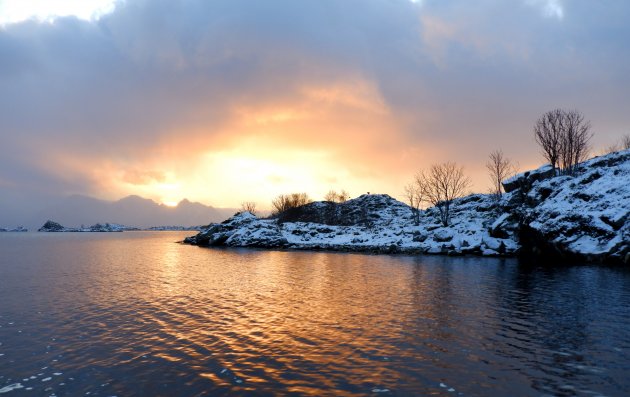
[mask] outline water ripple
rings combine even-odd
[[[125,233],[116,235],[2,236],[0,249],[0,392],[15,396],[30,390],[39,395],[232,395],[369,395],[373,394],[466,396],[507,395],[629,395],[627,375],[630,369],[630,273],[624,270],[588,267],[544,268],[509,260],[470,258],[414,257],[241,250],[209,250],[175,244],[181,233]]]

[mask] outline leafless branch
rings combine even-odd
[[[418,173],[415,178],[412,182],[405,186],[405,197],[412,210],[415,225],[419,225],[420,211],[420,207],[425,198],[425,194],[424,177],[422,173]]]
[[[546,113],[536,121],[534,128],[535,139],[541,147],[543,154],[553,168],[559,168],[563,173],[572,174],[575,172],[576,166],[587,158],[589,150],[589,143],[592,135],[590,122],[584,120],[584,116],[578,110],[572,110],[568,111],[560,109],[556,109]]]
[[[505,156],[501,150],[494,150],[489,156],[486,166],[491,182],[491,194],[493,194],[497,200],[501,197],[503,189],[502,182],[515,173],[515,168],[511,161]]]
[[[241,205],[241,211],[245,212],[246,211],[252,213],[253,215],[257,215],[257,210],[256,208],[257,206],[255,202],[247,201],[249,202],[242,202]]]
[[[453,200],[463,196],[470,185],[470,179],[464,175],[463,167],[459,166],[453,162],[432,165],[427,173],[421,174],[422,183],[425,188],[424,193],[424,200],[438,208],[440,215],[440,220],[444,226],[448,226],[450,221],[450,211]]]
[[[289,194],[281,194],[271,201],[273,206],[272,215],[277,215],[292,208],[296,208],[301,206],[313,202],[306,193],[293,193]]]

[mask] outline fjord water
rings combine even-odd
[[[368,394],[489,396],[560,395],[629,395],[630,384],[630,272],[619,269],[583,266],[546,268],[513,260],[413,256],[378,256],[333,253],[206,249],[175,243],[189,233],[157,232],[127,232],[96,234],[3,233],[0,237],[0,392],[9,395],[103,396],[164,395],[364,395]]]

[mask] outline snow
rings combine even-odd
[[[535,170],[532,170],[517,174],[501,182],[505,185],[510,185],[516,182],[525,178],[529,178],[533,179],[544,178],[543,174],[544,175],[550,173],[552,170],[551,165],[546,164]]]
[[[498,248],[501,244],[500,239],[491,238],[484,224],[488,222],[488,216],[476,211],[470,212],[472,205],[463,204],[459,210],[454,209],[452,226],[444,227],[435,222],[435,213],[429,211],[423,214],[420,225],[414,225],[410,207],[386,195],[365,195],[346,203],[350,206],[380,208],[377,212],[368,212],[365,223],[356,225],[332,225],[308,222],[290,222],[280,223],[275,219],[259,219],[248,213],[236,215],[225,223],[201,232],[224,240],[224,245],[258,247],[271,246],[298,249],[319,249],[357,251],[418,252],[441,253],[459,253],[478,250],[480,253],[487,241],[491,241],[493,247]],[[492,205],[490,197],[480,195],[474,198],[474,202],[482,201],[488,206]],[[506,242],[502,245],[509,251],[518,248],[514,243]]]
[[[446,227],[439,222],[439,213],[436,207],[421,211],[419,224],[415,225],[411,207],[387,195],[375,194],[361,196],[342,204],[326,202],[312,203],[291,214],[278,218],[260,219],[248,212],[240,213],[220,224],[212,225],[195,236],[187,238],[185,242],[200,245],[222,245],[240,247],[286,248],[290,249],[355,251],[389,253],[469,254],[493,256],[515,256],[523,247],[519,238],[519,229],[526,226],[536,235],[563,252],[580,255],[590,260],[596,257],[627,261],[628,254],[630,199],[630,150],[594,158],[580,165],[577,176],[557,175],[547,166],[509,178],[516,187],[498,201],[491,195],[474,194],[456,200],[452,203],[450,224]]]
[[[528,225],[552,241],[564,246],[568,252],[586,255],[597,255],[620,252],[620,256],[626,252],[630,235],[628,216],[630,212],[630,150],[626,150],[588,160],[580,165],[580,172],[575,176],[563,176],[550,179],[536,183],[528,196],[535,199],[546,196],[537,206],[530,211],[529,216],[535,220]]]

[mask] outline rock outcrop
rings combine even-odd
[[[254,215],[249,212],[241,212],[220,224],[211,225],[209,228],[201,232],[195,236],[186,238],[185,242],[192,244],[203,246],[220,246],[222,245],[233,246],[262,247],[267,248],[283,248],[288,246],[288,243],[280,231],[277,221],[264,221],[259,219]]]
[[[56,222],[49,220],[47,221],[46,221],[42,227],[38,229],[38,232],[62,232],[67,230],[67,228]]]
[[[518,246],[510,239],[497,238],[490,236],[486,225],[491,222],[493,202],[489,196],[477,195],[459,200],[453,212],[453,226],[445,227],[438,223],[436,213],[430,210],[423,213],[420,225],[414,225],[411,208],[387,195],[363,195],[355,199],[339,204],[328,202],[313,203],[293,210],[290,215],[291,222],[286,215],[271,219],[260,219],[247,212],[237,214],[223,223],[213,225],[195,236],[186,238],[184,242],[201,246],[225,246],[350,251],[389,253],[442,253],[456,255],[471,253],[490,255],[507,255],[515,253]]]
[[[386,195],[364,195],[344,203],[317,202],[293,209],[271,219],[260,219],[249,213],[239,213],[222,223],[212,225],[195,236],[186,238],[186,243],[202,246],[221,246],[353,251],[395,253],[426,253],[456,255],[469,254],[491,256],[537,255],[546,259],[630,264],[630,149],[595,158],[580,164],[574,176],[560,175],[547,166],[515,176],[504,183],[507,192],[499,201],[489,195],[475,194],[453,201],[450,225],[446,227],[439,223],[438,210],[433,207],[421,212],[419,225],[414,223],[411,207]]]
[[[628,150],[595,158],[585,162],[580,165],[575,176],[562,175],[540,181],[532,186],[527,196],[534,204],[525,208],[521,222],[519,241],[525,251],[533,253],[575,260],[585,260],[591,262],[621,263],[630,264],[630,151]]]

